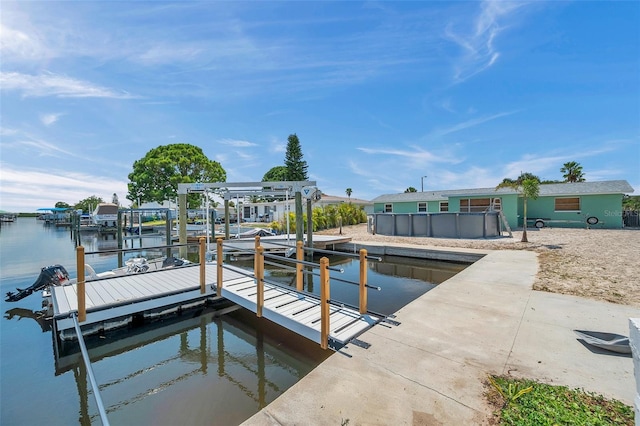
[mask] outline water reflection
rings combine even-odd
[[[208,400],[206,410],[217,419],[206,423],[225,424],[238,424],[265,406],[306,374],[329,355],[314,344],[266,321],[257,319],[255,315],[235,306],[230,306],[223,309],[210,308],[162,322],[88,339],[87,347],[109,418],[112,423],[143,423],[157,423],[143,416],[146,410],[138,409],[168,398],[182,415],[175,418],[176,424],[196,424],[202,421],[194,413],[201,413],[204,408],[197,402],[201,399],[181,396],[187,381],[190,393],[209,392],[215,388],[224,395],[236,394],[234,399]],[[60,375],[72,370],[78,391],[80,424],[89,425],[99,419],[97,410],[91,408],[90,389],[85,368],[77,344],[54,342],[55,374]],[[160,423],[173,423],[164,417]]]
[[[40,326],[43,332],[47,332],[52,330],[52,322],[51,317],[47,318],[46,310],[35,311],[23,308],[13,308],[6,311],[4,316],[6,320],[11,320],[16,316],[18,321],[24,318],[29,318],[35,320]]]
[[[384,315],[392,315],[404,306],[466,268],[469,264],[392,256],[384,256],[381,261],[367,261],[367,284],[380,289],[368,289],[368,311]],[[331,300],[356,307],[359,302],[358,284],[360,279],[359,260],[337,255],[328,257],[330,265],[340,267],[344,272],[331,271]],[[265,266],[265,275],[267,280],[284,286],[295,287],[296,283],[295,272],[287,262],[277,266],[274,262]],[[318,270],[305,267],[304,290],[319,295],[319,285]],[[249,270],[253,268],[253,259],[238,259],[232,264]],[[320,256],[313,259],[317,263]]]

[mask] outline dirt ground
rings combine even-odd
[[[601,229],[573,229],[557,228],[527,229],[528,243],[521,243],[522,231],[514,231],[513,238],[507,237],[483,240],[469,239],[451,239],[416,237],[396,237],[368,234],[366,224],[342,227],[342,235],[350,237],[355,241],[391,242],[429,246],[492,249],[532,250],[538,253],[540,266],[533,289],[572,295],[640,307],[640,229],[605,230]],[[332,230],[317,232],[321,234],[338,234],[339,230]]]

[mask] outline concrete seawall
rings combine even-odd
[[[591,391],[632,404],[635,396],[633,366],[630,358],[592,352],[577,340],[573,329],[603,330],[624,334],[628,331],[628,318],[639,314],[636,308],[562,295],[533,291],[532,286],[538,267],[537,256],[534,252],[505,250],[489,252],[460,250],[483,258],[460,273],[396,312],[400,326],[377,325],[359,338],[372,345],[366,350],[352,344],[333,355],[269,405],[247,421],[246,425],[339,424],[349,420],[349,424],[484,424],[492,411],[485,401],[483,382],[489,374],[507,374]]]

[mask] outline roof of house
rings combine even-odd
[[[623,194],[635,192],[634,190],[626,180],[613,180],[611,181],[603,181],[545,184],[541,184],[539,188],[539,196],[560,196],[583,195],[610,194]],[[518,192],[511,188],[485,188],[465,189],[432,191],[392,194],[386,194],[377,197],[372,200],[373,203],[390,202],[412,202],[435,201],[445,201],[450,197],[472,196],[517,194]]]
[[[333,195],[322,194],[320,201],[324,202],[324,204],[328,204],[349,203],[360,205],[369,205],[373,203],[370,201],[360,199],[351,197],[331,196]]]

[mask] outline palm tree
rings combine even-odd
[[[345,192],[349,199],[349,201],[352,193],[352,188],[347,188]]]
[[[523,209],[523,232],[521,242],[528,242],[527,233],[527,199],[537,199],[539,195],[539,190],[540,180],[529,173],[522,173],[518,179],[514,180],[506,177],[496,188],[496,189],[507,187],[515,190],[522,195],[524,204]]]
[[[563,175],[565,182],[584,182],[585,180],[581,165],[576,162],[573,161],[565,163],[560,170]]]

